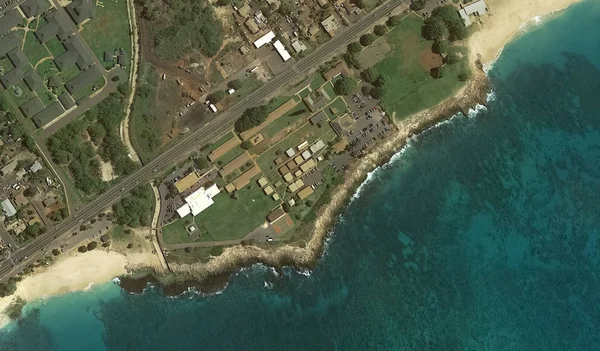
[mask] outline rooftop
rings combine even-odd
[[[49,123],[59,116],[65,111],[60,102],[56,101],[55,102],[39,113],[34,116],[33,120],[37,127],[41,128]]]
[[[90,18],[94,18],[96,13],[96,5],[95,0],[75,0],[65,7],[65,8],[75,23],[79,24]]]
[[[23,18],[19,11],[15,8],[3,14],[5,15],[0,18],[0,36],[7,34],[15,27],[23,22]]]
[[[73,95],[80,91],[87,86],[97,81],[102,77],[102,72],[95,66],[81,73],[77,76],[65,84],[65,86],[69,93]]]
[[[42,111],[45,107],[39,98],[39,97],[36,96],[31,99],[22,105],[20,107],[23,113],[26,117],[32,117]]]
[[[19,6],[27,18],[29,18],[40,15],[46,11],[51,7],[49,0],[26,0]]]
[[[24,80],[30,90],[34,90],[43,85],[42,79],[41,78],[37,71],[33,69],[30,70],[24,74]]]

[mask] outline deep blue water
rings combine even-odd
[[[400,350],[600,350],[600,1],[588,0],[532,30],[508,46],[490,73],[496,98],[473,118],[458,117],[416,137],[400,157],[373,173],[357,198],[348,207],[331,240],[327,253],[309,277],[289,270],[280,278],[264,267],[249,268],[235,276],[223,294],[207,297],[166,298],[153,288],[139,296],[130,296],[111,283],[93,289],[27,305],[23,321],[0,330],[0,350],[284,350],[358,350],[377,349]]]

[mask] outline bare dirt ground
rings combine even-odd
[[[442,56],[431,51],[431,49],[427,49],[422,52],[420,58],[420,63],[422,67],[429,71],[429,70],[433,68],[442,66],[443,64],[443,60]]]
[[[381,37],[369,46],[363,49],[359,54],[358,59],[362,67],[370,67],[374,65],[384,58],[387,53],[391,50],[390,44],[386,41],[384,37]]]

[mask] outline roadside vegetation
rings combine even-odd
[[[120,225],[125,225],[131,227],[150,226],[151,224],[155,204],[154,193],[150,185],[141,185],[132,190],[130,194],[122,199],[113,206],[113,212],[116,223]]]
[[[222,42],[222,24],[216,17],[213,8],[206,0],[175,0],[166,2],[159,0],[138,0],[141,16],[152,22],[151,32],[156,54],[160,57],[167,60],[179,59],[191,49],[198,49],[205,55],[211,57],[219,52]]]
[[[154,109],[156,106],[156,92],[159,81],[159,76],[155,69],[149,64],[144,64],[140,66],[140,73],[138,77],[138,85],[136,90],[136,94],[131,113],[131,122],[130,133],[132,142],[142,162],[147,162],[158,155],[161,149],[162,143],[161,136],[167,132],[163,130],[163,125],[157,118]]]

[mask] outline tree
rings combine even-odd
[[[443,21],[436,17],[429,17],[425,22],[424,26],[422,28],[422,34],[426,39],[431,40],[439,40],[443,38],[446,34],[447,30],[445,25]]]
[[[282,15],[286,16],[291,14],[295,8],[295,4],[294,1],[290,0],[282,0],[280,6],[279,4],[278,12]]]
[[[445,59],[445,62],[448,64],[452,65],[460,61],[461,57],[461,55],[456,48],[450,48]]]
[[[374,86],[381,87],[385,86],[387,84],[387,80],[386,76],[380,75],[379,75],[375,81],[373,83]]]
[[[355,68],[356,69],[360,69],[361,67],[360,63],[357,58],[355,54],[352,54],[348,52],[345,52],[343,56],[344,61],[351,67]]]
[[[441,67],[435,67],[431,69],[430,73],[433,78],[438,79],[442,78],[444,75],[445,71],[443,66],[439,66]]]
[[[364,85],[361,87],[361,91],[364,96],[365,94],[365,96],[370,94],[370,89],[371,89],[368,85]]]
[[[384,96],[385,92],[385,88],[376,86],[376,87],[371,88],[370,93],[370,94],[374,99],[378,99],[379,100]]]
[[[388,27],[393,27],[397,25],[401,22],[401,17],[397,15],[392,15],[394,16],[389,17],[386,23]]]
[[[53,249],[52,252],[53,255],[56,256],[57,256],[61,254],[61,251],[58,249]]]
[[[431,18],[435,18],[443,23],[447,29],[449,34],[449,40],[453,41],[462,39],[466,38],[467,32],[466,28],[462,20],[455,7],[451,5],[446,5],[433,9]]]
[[[118,82],[120,79],[121,78],[117,75],[114,76],[110,79],[114,82]]]
[[[345,77],[335,82],[334,87],[335,92],[339,95],[347,95],[352,92],[352,91],[356,86],[356,82],[353,78]]]
[[[468,77],[467,73],[463,72],[458,75],[458,77],[459,81],[463,82],[467,80],[468,78]]]
[[[351,54],[356,54],[360,52],[363,48],[363,46],[358,42],[355,41],[347,45],[347,52]]]
[[[231,80],[228,84],[228,86],[231,90],[232,89],[238,90],[242,88],[243,84],[239,79],[233,79],[235,80]]]
[[[87,244],[87,250],[89,251],[94,250],[97,246],[98,245],[96,241],[93,241]]]
[[[216,6],[226,6],[231,4],[231,1],[229,0],[218,0],[216,4],[218,5]]]
[[[154,200],[154,194],[149,185],[142,185],[133,189],[130,195],[121,199],[120,201],[113,206],[113,211],[117,224],[126,225],[132,227],[145,226],[150,225],[153,212]]]
[[[244,131],[252,128],[259,125],[267,119],[268,113],[268,106],[262,105],[263,106],[252,107],[247,109],[243,112],[241,117],[235,122],[235,128],[236,132],[240,133]]]
[[[425,5],[425,1],[423,0],[413,0],[410,5],[410,9],[414,11],[419,11],[424,9]]]
[[[449,46],[448,42],[445,40],[437,40],[433,43],[432,47],[432,51],[435,53],[442,55],[446,55],[447,51],[448,53]]]
[[[369,83],[372,83],[379,78],[380,75],[378,71],[373,67],[369,67],[361,72],[361,78],[365,81]]]
[[[252,147],[252,143],[250,141],[247,140],[243,141],[240,145],[241,149],[247,150],[251,148]]]
[[[219,246],[213,246],[215,247],[211,248],[210,253],[211,256],[220,256],[223,252],[224,251],[223,247]]]
[[[84,253],[88,251],[86,246],[82,245],[83,246],[78,247],[78,251],[81,253]]]
[[[203,157],[199,157],[194,160],[194,162],[195,164],[198,169],[203,169],[208,167],[209,165],[208,161]]]
[[[376,37],[373,33],[369,33],[362,35],[359,39],[360,44],[365,47],[370,45],[371,44],[375,41]]]
[[[210,101],[212,104],[220,102],[223,98],[227,97],[226,96],[226,92],[223,90],[218,90],[208,95],[206,99]]]
[[[386,25],[380,24],[382,25],[376,25],[374,28],[374,34],[378,35],[376,36],[381,36],[385,35],[388,31],[388,29]]]
[[[30,186],[24,190],[24,195],[28,197],[30,197],[34,196],[37,192],[37,187],[34,185],[32,185]]]
[[[27,135],[24,139],[23,141],[23,145],[31,152],[34,153],[36,150],[36,144],[34,140],[31,136]]]

